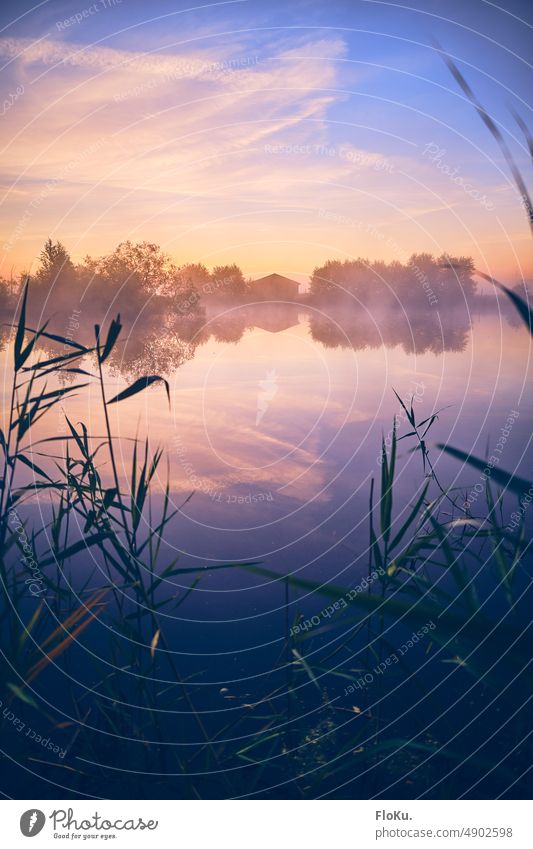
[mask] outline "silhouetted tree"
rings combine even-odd
[[[475,295],[476,285],[473,279],[474,265],[470,258],[444,255],[436,259],[430,253],[412,254],[405,264],[398,261],[388,263],[381,261],[371,262],[361,258],[343,261],[331,260],[314,270],[310,286],[310,299],[318,303],[348,303],[387,308],[421,309],[438,304],[443,308],[455,306],[469,300]]]
[[[205,265],[199,263],[197,264],[186,264],[178,268],[178,273],[183,286],[192,286],[200,295],[208,292],[211,279],[211,274]]]
[[[51,281],[61,273],[71,273],[73,270],[73,265],[69,254],[67,250],[61,242],[53,242],[50,237],[46,242],[40,254],[40,267],[37,273],[37,278],[41,281]]]
[[[211,275],[212,295],[216,297],[230,297],[237,298],[243,296],[247,290],[247,285],[242,270],[235,264],[230,265],[216,266],[213,270]]]

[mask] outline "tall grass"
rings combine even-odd
[[[415,632],[431,621],[435,625],[427,651],[438,660],[446,680],[459,688],[459,702],[479,685],[488,700],[494,699],[500,710],[521,708],[520,694],[530,694],[533,686],[527,606],[530,601],[531,580],[524,566],[531,551],[530,542],[525,539],[523,529],[512,536],[502,523],[489,484],[487,488],[487,516],[476,520],[459,515],[445,521],[440,512],[445,495],[427,500],[428,482],[424,483],[407,516],[397,528],[393,520],[396,438],[394,433],[390,454],[384,460],[376,530],[371,531],[370,553],[381,574],[376,591],[349,594],[346,587],[280,575],[262,566],[246,567],[260,576],[289,583],[293,591],[335,602],[340,598],[350,598],[351,612],[328,622],[329,637],[336,628],[340,637],[334,650],[317,667],[306,653],[307,644],[316,643],[319,629],[295,637],[294,665],[300,676],[310,677],[325,694],[334,676],[354,682],[381,663],[394,647],[399,625]],[[437,754],[443,742],[435,737],[431,746],[409,738],[390,737],[390,725],[380,710],[385,702],[384,687],[394,690],[398,680],[390,674],[375,678],[371,688],[352,697],[354,702],[366,697],[366,710],[357,710],[350,720],[354,732],[345,735],[344,746],[330,764],[329,781],[333,783],[344,771],[382,767],[384,757],[404,758],[416,750],[418,771]],[[404,682],[423,672],[428,657],[415,656],[404,669]],[[354,635],[364,627],[369,629],[367,638],[354,648]],[[340,733],[337,725],[322,734],[316,744],[327,744],[329,735]],[[470,763],[479,770],[487,763],[474,755]],[[525,740],[521,754],[532,754],[530,741]],[[293,776],[300,781],[309,781],[313,773]],[[357,769],[351,756],[346,763],[346,756],[357,751]],[[508,778],[509,764],[501,764],[501,770]],[[324,775],[312,788],[319,791]],[[453,783],[446,793],[453,798]],[[383,790],[383,775],[377,782]],[[497,771],[497,760],[490,765]],[[363,723],[364,715],[372,721]]]
[[[69,708],[78,712],[65,727],[83,721],[86,755],[99,756],[89,748],[98,730],[110,735],[121,752],[113,754],[134,768],[135,758],[120,739],[121,728],[125,740],[146,739],[166,772],[171,765],[161,747],[164,739],[160,716],[184,705],[194,722],[206,771],[218,769],[218,756],[173,658],[161,618],[176,609],[186,597],[168,596],[167,583],[176,573],[177,556],[171,559],[161,551],[166,529],[179,510],[172,508],[168,478],[158,513],[153,504],[152,487],[162,459],[162,450],[151,451],[148,440],[134,439],[130,480],[121,480],[117,462],[117,439],[111,431],[109,407],[161,383],[170,403],[169,382],[156,375],[145,375],[110,399],[107,391],[103,366],[115,347],[122,328],[119,316],[111,322],[106,334],[97,326],[91,348],[48,332],[46,323],[36,331],[27,327],[26,318],[29,286],[25,284],[14,334],[11,397],[6,432],[0,431],[3,471],[0,494],[0,573],[4,599],[0,612],[0,628],[3,636],[2,677],[6,687],[8,710],[18,701],[19,709],[44,710],[36,681],[46,672],[57,675],[59,660],[65,673],[58,681],[72,690]],[[74,652],[79,663],[78,638],[106,613],[111,672],[93,689],[104,703],[94,724],[88,724],[83,709],[89,693],[70,679],[68,656]],[[100,440],[91,436],[83,423],[74,424],[67,416],[68,434],[32,440],[35,425],[52,412],[65,396],[81,392],[94,382],[98,383],[106,433]],[[49,496],[51,518],[37,531],[28,529],[21,516],[36,497],[41,505],[44,496]],[[43,338],[64,346],[65,353],[41,359],[36,344]],[[76,375],[78,382],[48,391],[47,379]],[[129,709],[122,682],[124,675],[134,682],[135,699]],[[171,760],[178,773],[188,774],[175,748]],[[104,485],[100,469],[109,464],[112,471],[112,485]],[[68,577],[77,562],[83,565],[81,582]],[[30,468],[32,482],[20,484],[18,471]],[[188,780],[184,795],[195,795],[193,785]],[[86,554],[91,549],[94,568],[89,570]],[[56,453],[58,445],[65,447],[62,456]],[[88,705],[88,716],[94,712],[95,704]],[[90,361],[96,366],[96,373],[88,370]],[[79,745],[79,728],[73,731]],[[29,588],[28,574],[35,579]]]

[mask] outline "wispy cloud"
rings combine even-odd
[[[263,191],[270,196],[268,177],[294,182],[289,163],[265,155],[264,144],[270,139],[300,141],[325,139],[325,121],[329,107],[340,98],[334,91],[338,70],[333,60],[346,52],[342,39],[318,39],[275,50],[271,45],[267,57],[244,52],[241,43],[228,43],[216,54],[199,51],[180,54],[139,52],[57,41],[4,38],[0,40],[0,57],[11,62],[11,72],[24,81],[25,93],[10,114],[11,140],[4,152],[4,176],[12,205],[7,214],[20,218],[45,179],[54,181],[53,189],[28,223],[24,239],[40,239],[40,221],[55,218],[68,230],[68,210],[73,198],[84,206],[89,228],[97,215],[102,216],[112,206],[114,222],[125,195],[129,200],[124,229],[153,215],[157,196],[212,199],[225,197],[226,208],[239,203],[239,188],[228,191],[228,186],[243,184],[255,175],[257,204]],[[182,213],[176,209],[174,227],[185,217],[188,225],[194,224],[195,210],[189,205]],[[79,152],[99,141],[95,154],[79,158]],[[142,207],[132,210],[131,192],[144,199]]]
[[[212,79],[214,75],[221,79],[227,78],[224,55],[216,61],[209,60],[207,52],[200,51],[180,56],[167,55],[160,52],[135,52],[97,45],[68,42],[46,38],[35,40],[19,38],[0,38],[0,56],[8,60],[16,60],[25,65],[43,65],[54,68],[76,67],[95,72],[125,70],[135,74],[146,74],[171,79],[198,79],[203,77]]]
[[[0,38],[0,56],[8,85],[23,89],[3,119],[6,131],[2,158],[0,223],[11,248],[3,262],[9,267],[27,265],[49,235],[64,240],[75,257],[107,251],[125,238],[150,239],[164,245],[180,261],[240,261],[248,272],[274,264],[282,271],[290,253],[299,272],[305,275],[328,256],[359,254],[395,259],[395,243],[409,249],[438,250],[439,246],[424,228],[424,220],[456,210],[463,214],[470,199],[419,155],[406,124],[387,125],[364,136],[366,104],[349,98],[359,83],[359,66],[346,62],[347,46],[343,37],[285,32],[276,39],[271,32],[256,37],[239,35],[209,41],[209,46],[136,50],[50,38]],[[440,248],[450,249],[446,233],[458,238],[460,229],[439,229]],[[333,210],[337,217],[318,216],[317,209]],[[370,224],[370,231],[357,226],[358,220]],[[369,149],[371,136],[381,151]]]

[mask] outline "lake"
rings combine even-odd
[[[431,311],[375,314],[278,303],[220,309],[179,333],[171,328],[126,328],[122,342],[105,373],[108,400],[141,373],[161,373],[170,383],[170,410],[160,385],[109,407],[112,432],[122,438],[118,466],[126,480],[132,461],[132,437],[148,435],[152,449],[162,446],[165,458],[159,468],[152,514],[157,517],[168,475],[171,503],[177,512],[161,542],[162,565],[179,556],[177,568],[185,570],[164,580],[160,598],[180,603],[159,609],[172,655],[211,737],[245,741],[257,730],[253,719],[241,717],[267,698],[275,716],[284,708],[288,686],[297,696],[301,717],[312,716],[327,703],[329,711],[359,711],[366,697],[348,689],[361,668],[353,661],[367,644],[355,630],[344,678],[332,678],[331,663],[353,624],[341,603],[327,613],[332,600],[236,565],[254,562],[280,576],[287,575],[349,590],[368,575],[370,482],[375,481],[374,505],[381,477],[381,439],[390,447],[393,421],[397,416],[398,454],[394,506],[395,528],[404,522],[428,472],[394,389],[420,422],[438,414],[427,436],[428,454],[440,483],[451,495],[439,507],[441,521],[464,516],[463,503],[470,498],[470,516],[482,516],[486,510],[484,495],[476,490],[481,474],[440,452],[439,441],[488,457],[503,435],[501,467],[510,471],[531,461],[532,411],[525,389],[529,377],[530,337],[508,312]],[[105,433],[96,385],[63,399],[63,410],[73,422],[84,421],[93,436]],[[188,747],[199,744],[189,705],[181,704],[163,719],[163,740],[178,742],[184,732]],[[69,578],[75,585],[99,586],[107,579],[103,564],[92,548]],[[295,684],[288,638],[304,622],[306,658],[316,671]],[[86,643],[103,664],[117,666],[117,650],[108,644],[109,631],[101,629]],[[202,787],[203,796],[247,795],[246,776],[227,790],[211,774]],[[265,772],[261,793],[289,796],[274,759]],[[62,413],[54,409],[45,429],[37,425],[33,439],[66,434]],[[39,503],[21,505],[19,513],[38,524],[50,512],[49,499],[40,495]],[[75,665],[76,685],[93,687],[96,674],[91,664]],[[332,724],[337,748],[344,738],[336,715],[320,721]],[[423,677],[430,692],[441,674],[434,664]],[[409,627],[400,626],[390,645],[402,646],[410,635]],[[405,689],[394,697],[394,710],[410,705]],[[315,705],[316,674],[327,689]],[[111,485],[109,463],[100,468],[104,484]],[[163,693],[170,680],[168,669],[158,679]],[[80,338],[92,322],[80,316]],[[163,795],[174,792],[158,783],[153,793]],[[240,733],[223,732],[241,720]],[[440,493],[433,480],[429,491],[434,498]],[[395,786],[391,799],[404,791]],[[375,790],[387,785],[379,778]]]

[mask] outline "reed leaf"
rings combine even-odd
[[[514,474],[497,468],[492,467],[490,471],[490,477],[499,485],[519,495],[524,495],[533,486],[532,482]],[[487,466],[487,461],[473,456],[459,449],[443,444],[438,444],[437,447],[464,463],[466,463],[481,471],[485,470]]]
[[[170,404],[170,389],[168,381],[162,377],[153,375],[140,378],[129,387],[121,392],[113,398],[107,402],[108,407],[111,404],[116,403],[131,397],[143,391],[148,387],[157,382],[161,382],[164,384],[169,404]]]
[[[15,373],[19,370],[23,364],[23,347],[26,328],[26,314],[29,280],[27,279],[24,287],[22,299],[14,345],[14,361]]]
[[[482,272],[476,270],[476,274],[494,285],[506,294],[517,310],[525,324],[531,334],[533,334],[533,315],[528,303],[516,293],[492,277]]]

